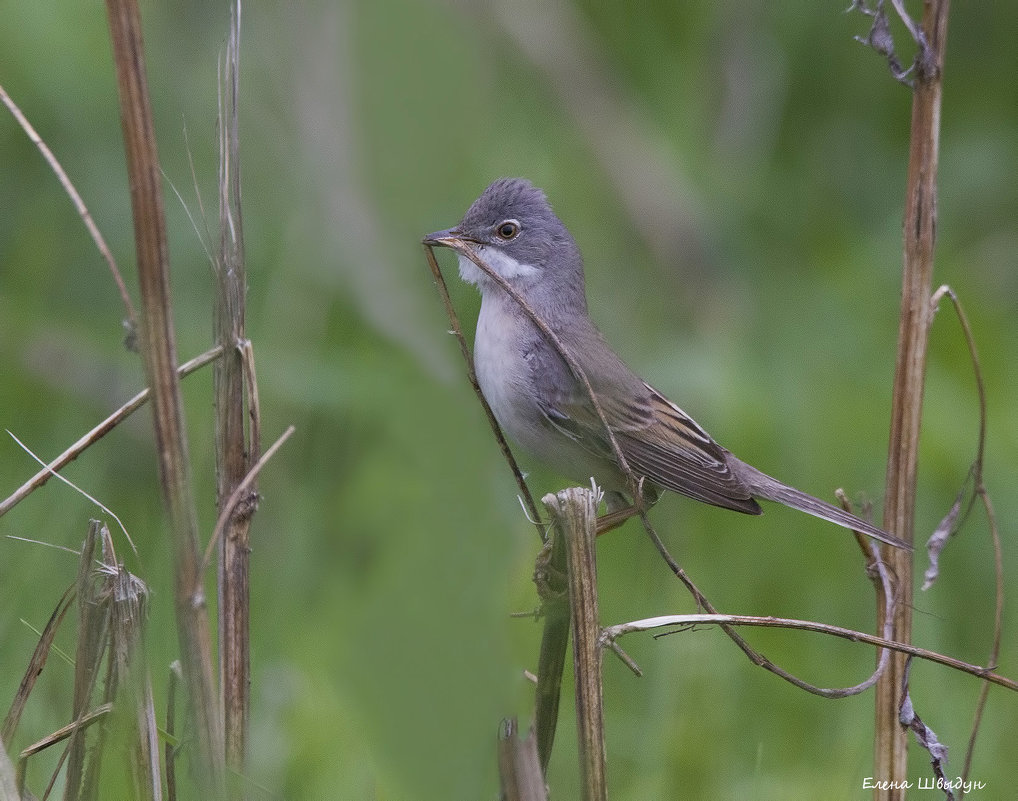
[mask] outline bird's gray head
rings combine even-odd
[[[543,192],[523,178],[503,178],[491,183],[470,207],[459,224],[454,229],[430,235],[425,241],[443,245],[442,239],[457,239],[469,244],[483,261],[528,299],[542,307],[549,302],[559,305],[565,303],[585,311],[583,266],[578,248],[572,236],[553,211]],[[484,294],[490,291],[499,292],[492,280],[471,261],[460,254],[460,274],[465,281],[476,284]]]

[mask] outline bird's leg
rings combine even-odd
[[[631,504],[626,507],[606,512],[604,515],[598,516],[596,523],[596,535],[599,536],[612,530],[620,526],[630,518],[640,513],[639,507]]]
[[[650,486],[644,487],[642,478],[639,484],[640,496],[638,502],[632,503],[620,492],[609,492],[605,494],[606,513],[597,518],[596,533],[599,536],[617,528],[627,521],[631,517],[640,515],[642,511],[655,503],[659,497],[656,490]]]

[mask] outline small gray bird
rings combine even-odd
[[[588,316],[582,258],[573,237],[552,210],[543,192],[523,178],[497,179],[475,200],[457,227],[428,235],[424,244],[470,249],[517,292],[555,335],[588,379],[624,458],[637,480],[642,479],[644,500],[653,504],[660,489],[671,490],[702,502],[750,514],[761,514],[756,498],[774,501],[905,549],[908,544],[850,513],[784,484],[745,463],[715,442],[692,418],[634,373],[613,351]],[[514,299],[460,251],[459,268],[462,279],[479,287],[482,299],[475,337],[474,364],[479,385],[498,423],[519,446],[561,474],[586,483],[592,476],[605,491],[611,513],[631,505],[626,499],[631,486],[587,390],[550,341]]]

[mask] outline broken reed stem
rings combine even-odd
[[[248,475],[251,464],[258,459],[256,435],[247,431],[245,370],[244,365],[246,276],[241,208],[238,116],[240,12],[239,3],[231,7],[231,26],[219,83],[219,252],[215,264],[214,326],[217,345],[223,348],[224,358],[216,364],[214,372],[216,422],[215,433],[217,489],[217,508],[227,516],[219,544],[218,583],[219,676],[223,707],[224,742],[226,766],[232,773],[241,774],[245,772],[250,706],[249,524],[257,504],[257,484],[252,476],[245,498],[248,502],[232,503],[233,496]],[[251,432],[260,425],[252,405]],[[229,790],[233,793],[240,787],[234,782]]]
[[[224,795],[225,779],[222,727],[214,677],[210,634],[202,578],[199,572],[198,525],[193,493],[177,367],[176,345],[170,294],[168,243],[153,119],[146,78],[140,12],[136,0],[107,0],[106,4],[118,84],[134,228],[140,292],[142,300],[141,349],[152,394],[154,426],[162,495],[174,544],[176,619],[193,728],[195,774],[203,798],[219,798]]]
[[[899,335],[893,393],[885,499],[884,529],[910,543],[914,542],[914,519],[919,440],[929,327],[932,318],[931,297],[936,224],[937,177],[942,65],[944,61],[948,0],[926,0],[922,26],[930,52],[917,58],[903,228],[903,271]],[[898,722],[907,658],[901,653],[894,655],[887,670],[876,685],[873,775],[889,788],[874,790],[875,800],[903,799],[907,773],[908,732]],[[904,644],[911,640],[913,596],[913,567],[910,553],[886,546],[881,549],[891,573],[897,577],[897,601],[893,611],[893,639]],[[886,607],[881,605],[879,623],[883,625]]]
[[[573,656],[581,786],[581,798],[585,801],[606,801],[607,796],[605,767],[606,757],[602,695],[600,632],[597,600],[596,543],[596,514],[600,495],[587,488],[573,487],[542,498],[559,536],[564,539],[567,559],[567,575],[573,634]]]

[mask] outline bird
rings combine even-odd
[[[588,483],[592,479],[604,490],[608,512],[619,520],[656,501],[662,490],[672,491],[697,501],[751,515],[762,514],[758,500],[773,501],[908,551],[912,546],[867,521],[765,474],[722,447],[687,413],[645,381],[617,355],[588,315],[583,259],[576,241],[552,208],[543,191],[524,178],[501,178],[488,185],[455,227],[426,235],[424,245],[453,248],[458,254],[460,278],[478,288],[481,298],[473,349],[474,371],[481,391],[499,425],[521,449],[562,476]],[[539,325],[503,285],[513,289],[543,324]],[[480,268],[468,254],[473,254],[502,280],[497,280]]]

